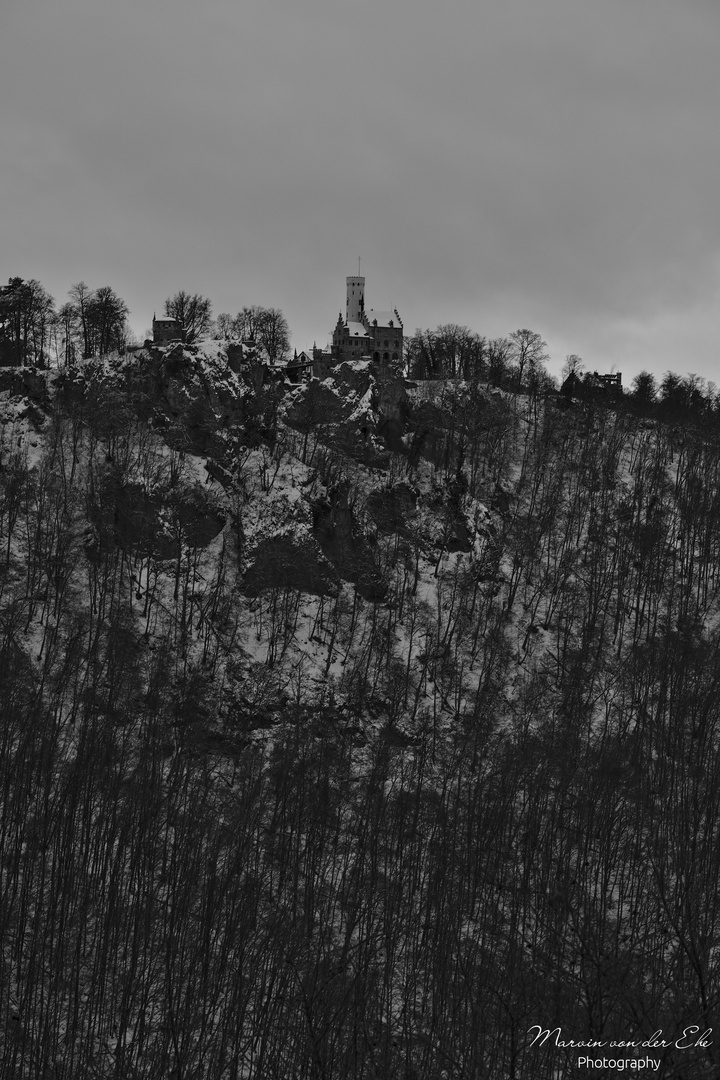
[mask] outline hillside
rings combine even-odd
[[[344,364],[326,381],[287,387],[210,341],[108,357],[60,372],[0,371],[0,1075],[4,1078],[324,1078],[564,1078],[576,1074],[578,1049],[528,1045],[531,1025],[563,1029],[564,1039],[644,1040],[662,1028],[672,1043],[688,1024],[711,1029],[720,991],[720,664],[720,440],[695,428],[634,417],[619,407],[516,395],[458,381],[412,382],[362,363]],[[716,1046],[652,1050],[665,1076],[714,1077],[720,1060]]]

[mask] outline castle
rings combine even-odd
[[[403,325],[397,310],[365,309],[365,278],[359,275],[346,277],[346,310],[345,319],[340,312],[332,336],[332,344],[329,352],[313,348],[313,375],[324,379],[331,367],[348,360],[370,360],[380,363],[389,363],[402,360],[403,350]]]

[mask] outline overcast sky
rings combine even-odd
[[[398,308],[407,331],[453,321],[494,337],[524,326],[543,334],[558,372],[567,352],[580,353],[588,370],[622,370],[627,381],[639,370],[694,372],[719,382],[720,223],[718,118],[720,114],[720,6],[716,0],[198,0],[2,0],[0,25],[0,276],[37,277],[61,304],[73,282],[112,286],[129,303],[133,328],[142,335],[166,296],[182,288],[211,297],[214,315],[254,303],[283,308],[297,348],[324,342],[345,302],[345,277],[362,265],[368,306]]]

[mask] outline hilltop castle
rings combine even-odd
[[[365,278],[359,275],[346,277],[346,310],[345,319],[340,312],[332,336],[332,344],[329,352],[313,348],[313,374],[321,378],[327,375],[331,367],[348,360],[370,360],[380,363],[388,363],[401,360],[403,352],[403,325],[397,310],[365,309]]]

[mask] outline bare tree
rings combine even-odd
[[[497,386],[502,386],[507,382],[509,374],[510,352],[510,341],[506,338],[497,338],[490,340],[487,344],[487,365],[488,381]]]
[[[88,304],[88,317],[91,329],[94,354],[103,355],[113,350],[123,347],[127,331],[126,320],[129,310],[124,301],[108,286],[100,286],[93,294]]]
[[[510,360],[516,365],[518,386],[522,386],[526,371],[531,383],[535,383],[549,356],[546,343],[538,333],[525,329],[519,329],[509,335],[510,351]]]
[[[576,354],[567,354],[561,372],[562,378],[565,379],[573,373],[577,378],[584,368],[584,364],[580,356]]]
[[[655,401],[657,393],[657,385],[655,377],[652,373],[645,371],[641,371],[638,375],[634,377],[632,385],[632,396],[634,401],[642,408],[647,408]]]
[[[92,291],[85,282],[81,281],[69,289],[70,303],[63,306],[59,314],[65,333],[65,351],[66,361],[74,355],[72,337],[79,337],[83,355],[86,359],[107,353],[123,347],[128,335],[128,329],[126,321],[129,310],[122,298],[109,286],[102,286]]]
[[[232,332],[242,340],[254,342],[260,355],[271,364],[281,363],[288,358],[290,351],[290,335],[287,321],[282,311],[276,308],[268,308],[258,305],[244,306],[232,322]]]
[[[288,323],[282,311],[276,308],[267,308],[261,318],[258,331],[258,343],[270,364],[280,363],[287,359],[290,351],[290,337]]]
[[[425,379],[439,378],[439,362],[436,356],[435,339],[432,331],[418,328],[415,332],[405,343],[405,354],[409,373],[412,378]]]
[[[234,321],[232,316],[227,313],[220,313],[216,319],[216,326],[218,335],[222,338],[226,339],[231,338],[234,334]]]
[[[54,300],[36,279],[27,280],[17,277],[10,279],[7,286],[0,288],[0,347],[8,362],[20,364],[28,362],[43,365],[45,361],[45,350],[48,340],[54,313]]]
[[[209,331],[211,320],[211,304],[210,300],[198,294],[191,295],[182,290],[173,296],[166,299],[164,306],[166,316],[174,318],[178,321],[182,328],[186,342],[193,343]]]
[[[465,326],[454,324],[443,324],[432,330],[416,330],[413,336],[407,340],[405,351],[410,375],[416,378],[457,378],[470,379],[482,377],[485,372],[487,348],[486,339]]]
[[[256,341],[258,337],[261,323],[264,315],[265,309],[258,305],[250,305],[242,308],[233,321],[233,331],[241,340],[252,341]]]
[[[58,363],[62,362],[66,366],[72,365],[76,357],[76,338],[78,329],[76,312],[72,303],[66,302],[57,312],[55,318],[55,332],[56,348]]]
[[[92,291],[83,280],[71,287],[68,294],[77,325],[82,337],[82,358],[88,358],[92,356],[90,323],[88,314],[88,310],[92,295]],[[67,325],[71,325],[68,320]]]

